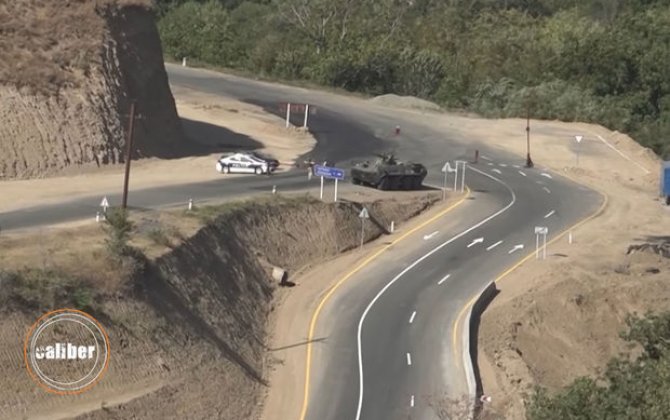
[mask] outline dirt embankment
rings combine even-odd
[[[28,328],[48,308],[38,302],[44,294],[28,290],[31,286],[5,277],[0,298],[3,315],[0,322],[0,333],[5,338],[0,345],[0,368],[4,383],[0,393],[0,418],[41,417],[53,419],[78,416],[89,419],[107,418],[254,419],[266,385],[266,324],[273,307],[273,289],[278,286],[271,278],[271,268],[279,265],[292,274],[358,245],[360,238],[359,206],[354,203],[327,204],[303,197],[291,199],[276,197],[263,202],[240,205],[225,204],[223,214],[203,208],[195,212],[201,217],[209,216],[211,221],[200,229],[192,225],[195,219],[174,213],[169,231],[171,239],[184,237],[167,249],[154,244],[147,255],[154,255],[137,278],[119,289],[97,284],[96,290],[108,290],[96,297],[89,312],[101,321],[109,334],[111,345],[110,367],[104,379],[93,389],[77,396],[55,396],[42,391],[31,380],[22,365],[22,339]],[[90,228],[85,234],[89,241],[80,249],[73,245],[67,250],[44,251],[51,244],[55,246],[66,235],[61,230],[51,235],[40,234],[40,241],[26,237],[0,237],[0,246],[22,257],[23,264],[68,272],[67,268],[51,262],[66,256],[91,262],[95,253],[99,265],[103,264],[104,238],[99,229]],[[433,200],[411,198],[369,203],[368,208],[375,223],[366,230],[367,241],[381,235],[392,219],[398,223],[428,208]],[[144,214],[137,222],[134,244],[146,243],[157,222]],[[108,268],[91,266],[76,275],[91,279]],[[0,269],[18,269],[21,265],[14,259],[5,259]],[[63,305],[65,297],[56,294],[55,306]],[[50,257],[38,264],[46,252]]]
[[[123,160],[125,139],[131,100],[137,100],[136,112],[142,118],[135,120],[135,156],[176,157],[183,146],[183,135],[163,63],[161,46],[149,0],[71,0],[62,2],[40,1],[8,1],[0,5],[0,21],[4,28],[0,48],[0,179],[43,177],[70,168],[118,163]]]

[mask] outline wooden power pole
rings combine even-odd
[[[131,101],[129,124],[126,142],[125,171],[123,193],[122,208],[125,210],[127,207],[127,203],[129,180],[132,151],[133,141],[133,136],[135,113],[135,101]]]

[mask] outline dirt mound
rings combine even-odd
[[[382,95],[370,99],[370,102],[380,105],[385,106],[420,110],[441,111],[442,109],[440,106],[432,102],[412,96],[401,96],[393,94],[388,94]]]
[[[0,332],[17,340],[5,340],[0,347],[0,358],[5,386],[0,391],[0,418],[18,418],[22,416],[58,418],[80,416],[87,419],[117,418],[253,419],[266,384],[266,323],[272,308],[273,289],[277,286],[271,275],[272,266],[284,267],[291,274],[358,245],[360,237],[359,203],[327,204],[304,197],[290,199],[274,197],[262,202],[252,202],[242,205],[225,205],[218,209],[196,208],[194,215],[211,221],[167,252],[146,264],[143,274],[127,287],[97,298],[92,314],[102,321],[109,334],[112,352],[109,370],[102,382],[91,390],[77,396],[52,396],[38,389],[23,369],[20,348],[23,334],[42,311],[28,308],[22,311],[3,309]],[[428,208],[435,198],[413,196],[403,200],[378,201],[367,204],[373,223],[366,231],[367,241],[384,233],[391,219],[398,223]]]
[[[40,177],[53,174],[64,168],[86,165],[97,166],[122,162],[131,99],[137,101],[137,112],[141,117],[135,123],[135,156],[171,157],[178,154],[183,138],[173,98],[170,92],[163,62],[160,41],[148,0],[105,0],[101,1],[73,0],[63,2],[39,1],[3,2],[0,8],[3,35],[0,41],[0,155],[0,178],[19,178]]]

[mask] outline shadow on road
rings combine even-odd
[[[317,338],[310,340],[308,340],[293,344],[274,348],[270,348],[267,350],[272,351],[276,351],[299,347],[312,343],[322,342],[326,340],[326,336],[321,338]]]

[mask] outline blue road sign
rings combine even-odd
[[[343,180],[345,175],[345,171],[339,168],[316,165],[314,167],[314,175],[316,176],[328,178],[333,179]]]
[[[670,196],[670,161],[666,161],[668,162],[663,162],[662,168],[661,181],[662,194],[666,196]]]

